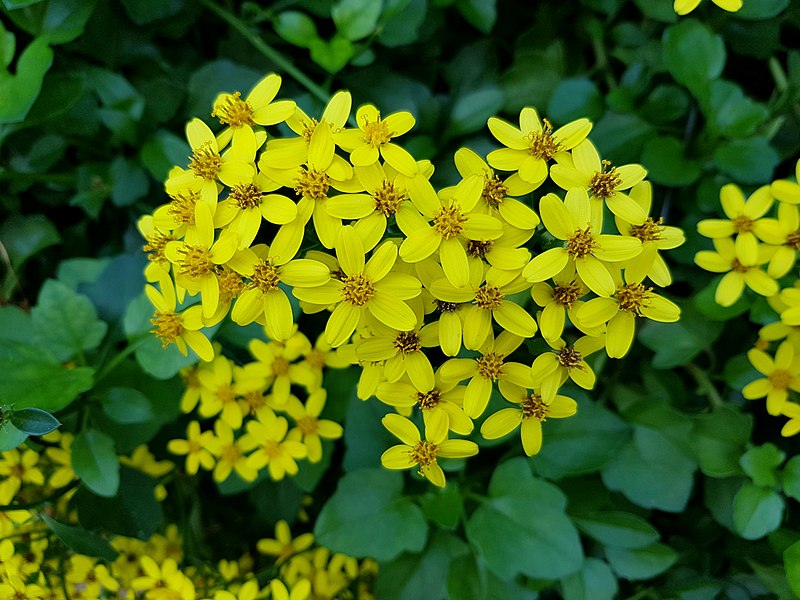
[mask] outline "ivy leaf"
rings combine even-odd
[[[663,40],[663,57],[665,65],[676,81],[683,84],[699,99],[708,98],[710,82],[715,80],[721,73],[726,61],[725,46],[721,36],[714,33],[701,22],[691,19],[687,19],[667,28]]]
[[[786,455],[773,444],[769,443],[760,446],[752,448],[742,455],[739,462],[743,470],[753,481],[756,486],[769,487],[775,487],[778,483],[777,469],[783,462]]]
[[[781,495],[772,489],[758,486],[747,481],[736,494],[733,500],[733,525],[736,532],[745,539],[752,540],[761,538],[780,527],[785,507],[785,502]]]

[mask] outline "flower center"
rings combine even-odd
[[[411,451],[411,459],[422,467],[425,467],[436,463],[438,450],[438,446],[431,442],[425,440],[417,442]]]
[[[648,217],[644,224],[632,226],[630,230],[630,235],[644,242],[659,240],[663,229],[661,225],[664,219],[660,217],[656,223],[652,218]]]
[[[477,370],[479,375],[485,379],[497,380],[502,374],[503,361],[504,359],[503,355],[493,352],[489,352],[476,359]]]
[[[223,303],[229,302],[239,295],[244,287],[244,283],[241,277],[235,272],[231,270],[218,267],[215,272],[219,282],[220,296],[220,302]]]
[[[195,208],[196,204],[199,199],[199,195],[196,191],[188,190],[184,192],[180,192],[173,196],[167,211],[172,217],[176,224],[194,224],[195,220]]]
[[[776,389],[783,390],[787,390],[793,381],[794,377],[791,372],[780,369],[776,369],[767,377],[772,387]]]
[[[481,258],[485,256],[485,254],[491,250],[493,246],[493,242],[491,240],[485,241],[468,240],[466,249],[469,256]]]
[[[299,175],[296,179],[295,192],[298,196],[304,197],[308,197],[314,200],[324,200],[327,196],[330,185],[329,183],[330,179],[326,173],[312,168],[300,168],[298,171]]]
[[[263,442],[261,448],[263,452],[268,458],[273,459],[278,457],[282,455],[281,447],[279,443],[275,441],[270,441],[268,440]]]
[[[594,173],[590,180],[589,185],[590,191],[597,197],[605,199],[611,197],[616,193],[616,188],[623,182],[615,167],[613,167],[611,162],[607,160],[602,160],[602,171]],[[608,170],[606,169],[612,167]]]
[[[401,332],[396,335],[394,342],[394,346],[401,354],[405,355],[413,353],[421,350],[421,342],[418,334],[412,330],[408,332]]]
[[[357,274],[350,276],[346,276],[343,281],[344,285],[342,289],[342,293],[344,300],[354,306],[364,306],[375,294],[375,290],[374,285],[371,280],[362,274]]]
[[[591,254],[598,245],[591,232],[591,227],[587,226],[584,230],[577,229],[569,239],[566,247],[568,254],[574,259],[582,259]]]
[[[738,214],[732,221],[735,231],[740,234],[743,233],[750,232],[753,228],[755,224],[754,220],[743,214]]]
[[[434,301],[437,307],[441,312],[445,312],[452,313],[457,311],[460,305],[457,303],[451,302],[447,302],[437,299]]]
[[[222,462],[226,462],[231,464],[235,464],[242,456],[242,452],[240,448],[235,444],[229,444],[231,445],[224,446],[221,452],[220,459]]]
[[[554,287],[553,292],[553,296],[554,302],[558,305],[568,309],[584,294],[582,286],[575,281],[565,284],[559,284]]]
[[[183,328],[179,314],[172,312],[166,312],[164,313],[156,311],[153,318],[149,321],[156,328],[150,331],[161,339],[164,348],[175,341],[183,333]]]
[[[580,368],[580,364],[583,360],[582,354],[570,346],[566,346],[557,353],[557,358],[560,365],[564,368],[568,370],[576,368]]]
[[[398,210],[405,197],[394,186],[393,182],[384,179],[381,187],[376,189],[372,195],[375,205],[375,209],[387,217],[395,214]]]
[[[165,246],[170,242],[177,239],[170,235],[161,233],[156,233],[158,234],[146,238],[146,243],[143,247],[143,251],[148,252],[148,260],[159,263],[169,262],[164,255]]]
[[[421,410],[427,410],[433,408],[438,405],[441,400],[441,391],[434,389],[426,393],[418,392],[417,395],[417,402]]]
[[[524,400],[521,404],[522,415],[523,419],[535,418],[541,422],[545,421],[549,411],[549,406],[543,402],[541,396],[532,392],[531,394],[524,396]]]
[[[276,357],[273,361],[271,365],[271,369],[273,374],[277,377],[284,376],[288,374],[290,365],[289,361],[283,357]]]
[[[787,235],[785,245],[790,247],[796,250],[800,250],[800,230],[792,232]]]
[[[493,310],[500,308],[505,296],[496,286],[490,284],[486,284],[476,291],[475,303],[482,309]]]
[[[629,283],[617,290],[617,298],[619,302],[620,309],[629,311],[639,317],[643,316],[641,310],[649,304],[651,288],[646,287],[640,283]]]
[[[217,389],[215,393],[216,397],[220,400],[223,405],[235,402],[236,398],[236,393],[230,385],[226,385],[221,387]]]
[[[484,175],[484,184],[482,192],[482,198],[485,203],[492,208],[496,208],[503,202],[508,190],[497,175],[489,175],[488,173]]]
[[[240,209],[244,210],[258,207],[261,203],[263,196],[262,190],[256,185],[252,183],[248,183],[234,186],[230,191],[229,199],[236,203]]]
[[[209,255],[209,250],[202,246],[196,246],[185,244],[176,251],[184,257],[180,263],[179,273],[190,278],[198,278],[208,274],[214,270],[214,264]]]
[[[266,405],[266,398],[261,391],[252,391],[244,394],[244,400],[247,405],[249,410],[249,414],[253,415],[262,407]]]
[[[750,267],[742,264],[738,259],[739,258],[734,258],[731,263],[731,270],[735,272],[741,273],[745,273],[749,271]]]
[[[311,349],[306,355],[305,360],[308,365],[315,369],[322,369],[326,364],[326,360],[325,355],[322,351],[315,349]]]
[[[280,279],[279,270],[268,261],[262,261],[255,265],[253,274],[250,277],[252,281],[251,285],[257,288],[264,293],[277,289]]]
[[[300,135],[305,139],[306,143],[310,143],[311,137],[315,129],[319,122],[315,118],[311,118],[310,123],[306,124],[303,130]]]
[[[526,138],[529,144],[529,154],[546,161],[552,158],[561,149],[561,145],[552,136],[552,125],[547,119],[543,119],[543,126],[542,130],[528,133]]]
[[[464,223],[468,220],[468,216],[464,215],[461,210],[460,206],[455,204],[443,207],[434,215],[434,230],[446,240],[450,239],[462,233],[464,227]]]
[[[254,125],[253,116],[253,108],[248,101],[242,100],[240,91],[235,93],[227,97],[224,103],[214,109],[211,114],[212,117],[218,117],[222,125],[228,125],[233,128],[237,128],[243,125]]]
[[[372,123],[365,118],[362,128],[364,135],[364,139],[367,144],[375,148],[381,145],[389,142],[392,138],[392,133],[390,132],[386,123],[380,119],[380,115],[378,113],[378,119]]]
[[[297,422],[297,426],[303,435],[312,435],[318,433],[319,428],[317,418],[309,416],[300,418]]]
[[[189,168],[194,172],[195,176],[208,180],[215,180],[218,172],[222,165],[222,160],[218,153],[212,149],[210,142],[206,142],[194,150],[190,160]]]

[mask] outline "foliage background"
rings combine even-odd
[[[186,119],[207,114],[218,91],[246,90],[267,71],[283,73],[282,97],[294,97],[309,114],[318,114],[331,92],[349,88],[356,106],[369,101],[386,113],[409,109],[418,121],[406,149],[436,164],[435,186],[456,180],[452,152],[465,145],[482,154],[495,147],[484,123],[495,113],[512,121],[523,106],[535,106],[557,126],[583,115],[596,121],[591,136],[603,156],[618,164],[640,162],[647,168],[665,222],[684,227],[689,241],[671,255],[675,283],[669,291],[685,311],[679,324],[641,326],[634,350],[623,360],[593,364],[600,383],[572,419],[546,423],[542,454],[524,461],[518,448],[485,446],[465,478],[452,477],[444,493],[380,468],[379,454],[392,442],[380,424],[381,406],[354,399],[355,371],[333,372],[327,381],[330,416],[344,421],[346,432],[331,461],[279,485],[265,481],[248,490],[185,478],[163,508],[153,505],[124,468],[108,514],[125,515],[131,505],[149,506],[147,525],[155,529],[163,517],[181,524],[189,552],[208,560],[236,554],[281,518],[294,519],[304,493],[314,495],[310,513],[319,542],[337,551],[378,558],[377,598],[528,598],[540,597],[593,598],[790,598],[800,595],[800,466],[796,441],[780,438],[780,420],[768,417],[759,403],[746,404],[738,390],[755,376],[744,355],[770,314],[764,300],[748,296],[727,310],[713,304],[713,277],[692,265],[693,254],[710,246],[695,233],[696,222],[717,212],[719,188],[731,180],[748,190],[792,174],[800,143],[800,4],[782,0],[745,0],[745,9],[730,15],[706,1],[689,17],[678,19],[667,0],[588,0],[554,3],[481,0],[285,0],[267,4],[178,0],[3,0],[0,36],[0,235],[5,263],[0,300],[0,404],[54,410],[67,427],[104,437],[96,482],[120,471],[115,457],[143,442],[165,457],[164,444],[178,430],[179,368],[191,363],[147,334],[151,308],[141,294],[145,261],[135,220],[166,200],[161,184],[171,164],[184,164],[191,151],[181,135]],[[133,388],[146,418],[132,425],[114,418],[113,395]],[[259,329],[223,325],[215,337],[236,354]],[[81,523],[92,530],[119,533],[123,526],[112,517]],[[74,500],[79,512],[99,499],[84,488]]]

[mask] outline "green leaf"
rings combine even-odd
[[[184,4],[182,0],[121,0],[127,16],[137,25],[145,25],[175,15],[183,8]]]
[[[18,26],[32,34],[47,39],[50,44],[62,44],[73,41],[83,33],[87,22],[95,8],[96,0],[49,0],[37,4],[34,8],[24,11],[15,11],[8,13]]]
[[[618,586],[616,577],[607,563],[596,558],[588,557],[580,571],[563,579],[561,585],[564,600],[611,600],[616,597]]]
[[[154,416],[150,402],[143,393],[133,388],[113,387],[106,391],[102,400],[103,411],[113,420],[119,423],[126,424],[139,423],[148,421]]]
[[[778,477],[777,470],[784,461],[786,454],[770,442],[761,446],[751,448],[745,453],[741,457],[739,462],[743,470],[752,480],[756,486],[769,487],[774,487],[778,485]]]
[[[158,130],[150,139],[145,142],[141,149],[139,156],[142,164],[150,173],[153,178],[159,181],[166,179],[168,172],[173,166],[185,164],[192,152],[187,142],[183,139],[166,130]]]
[[[790,0],[759,0],[751,2],[745,2],[741,9],[736,12],[736,17],[740,19],[751,20],[759,20],[770,19],[778,15],[786,9],[790,4]]]
[[[703,499],[705,505],[716,522],[730,530],[733,531],[733,501],[737,493],[746,481],[745,477],[729,477],[721,479],[714,479],[708,478],[704,480]]]
[[[597,86],[594,82],[586,78],[576,78],[562,80],[555,89],[547,107],[547,116],[557,123],[564,124],[580,118],[588,118],[594,121],[601,116],[604,108],[603,99]]]
[[[456,6],[463,17],[472,25],[485,34],[490,34],[494,26],[497,19],[497,11],[496,0],[458,0]]]
[[[13,267],[17,269],[29,258],[48,247],[61,242],[61,237],[53,223],[43,215],[13,215],[0,225],[0,236],[7,251]]]
[[[722,72],[727,58],[723,39],[700,22],[692,19],[686,19],[666,29],[663,39],[663,56],[665,65],[676,81],[684,85],[699,99],[707,98],[710,92],[710,82],[715,80]]]
[[[447,600],[482,600],[487,598],[487,575],[484,565],[478,561],[472,551],[451,561],[447,577]]]
[[[77,291],[79,286],[83,284],[95,283],[109,265],[110,258],[73,258],[60,261],[56,275],[57,279],[66,285],[72,290]]]
[[[658,540],[659,536],[658,531],[654,528],[644,519],[634,514],[620,511],[603,511],[572,518],[579,530],[607,546],[616,546],[624,548],[641,548],[649,545]]]
[[[711,346],[722,332],[723,324],[703,318],[689,305],[682,305],[681,320],[675,323],[646,322],[639,331],[639,338],[644,345],[656,353],[651,365],[658,369],[669,369],[690,363],[692,359],[705,349]],[[670,343],[663,343],[668,339]]]
[[[664,84],[656,86],[647,96],[641,108],[641,114],[648,122],[657,123],[666,123],[671,122],[681,117],[688,111],[690,104],[690,100],[684,89],[675,85]]]
[[[671,547],[661,543],[655,543],[643,548],[630,549],[615,547],[609,547],[605,548],[606,557],[614,570],[620,577],[630,580],[650,579],[666,571],[676,562],[678,555]]]
[[[18,429],[7,419],[0,427],[0,452],[6,452],[15,448],[22,444],[27,439],[28,435]]]
[[[800,456],[793,456],[786,464],[781,474],[781,483],[784,494],[796,500],[800,501]]]
[[[346,40],[355,41],[362,39],[372,34],[375,30],[377,22],[382,10],[382,0],[337,0],[331,8],[331,16],[336,26],[337,30]]]
[[[47,525],[65,545],[76,553],[101,559],[110,562],[114,561],[119,553],[103,538],[80,527],[69,526],[58,522],[42,512],[41,518]]]
[[[428,10],[428,0],[387,0],[382,19],[378,41],[386,47],[397,47],[409,44],[417,40],[420,28],[425,21]]]
[[[11,123],[18,123],[23,121],[40,92],[45,73],[49,70],[53,59],[53,50],[49,47],[47,38],[39,37],[31,42],[19,57],[16,68],[16,74],[12,76],[9,72],[0,73],[0,124]]]
[[[437,488],[425,494],[421,499],[420,505],[427,519],[444,529],[454,529],[460,521],[464,510],[462,497],[457,483],[450,481],[444,489]]]
[[[800,597],[800,541],[798,541],[784,551],[783,556],[784,565],[788,582],[793,592]]]
[[[60,359],[65,360],[83,352],[97,347],[103,339],[108,328],[106,323],[98,319],[95,309],[90,300],[85,296],[77,293],[61,282],[52,279],[46,281],[39,294],[37,304],[32,311],[32,321],[39,340]]]
[[[583,563],[583,552],[577,531],[565,512],[566,498],[556,486],[533,477],[525,459],[517,458],[501,464],[495,471],[490,482],[488,499],[474,511],[466,526],[467,538],[492,571],[502,579],[509,579],[521,573],[530,577],[551,579],[563,577],[579,570]]]
[[[407,497],[402,495],[403,479],[402,474],[381,469],[364,469],[349,473],[340,479],[336,491],[323,507],[315,524],[314,533],[319,543],[332,550],[353,556],[370,556],[379,561],[392,560],[404,551],[419,552],[424,547],[427,535],[427,525],[421,510]]]
[[[716,406],[710,414],[700,414],[695,417],[693,432],[689,439],[701,470],[706,475],[712,477],[726,477],[741,474],[739,460],[749,440],[753,425],[751,416],[743,413],[730,405]]]
[[[774,170],[780,161],[780,157],[767,138],[758,136],[745,139],[734,140],[718,147],[714,153],[714,161],[722,173],[726,174],[735,181],[745,184],[757,184],[768,183],[773,177]]]
[[[0,22],[0,67],[6,69],[12,62],[15,54],[16,46],[16,38],[14,33],[7,31],[3,24]]]
[[[331,74],[335,74],[345,67],[353,56],[355,51],[351,42],[346,38],[336,35],[331,40],[327,41],[319,39],[312,40],[309,46],[311,57],[313,61]]]
[[[123,465],[120,470],[119,494],[111,498],[102,497],[92,493],[87,488],[79,488],[72,501],[78,512],[78,519],[82,526],[91,529],[98,529],[121,535],[146,541],[160,528],[164,517],[161,505],[155,497],[156,480],[134,468]]]
[[[365,401],[358,400],[355,393],[355,385],[359,379],[357,369],[349,370],[333,371],[326,374],[326,387],[329,397],[347,398],[346,426],[344,430],[345,452],[343,467],[346,472],[367,467],[381,468],[380,453],[398,441],[381,424],[381,418],[392,409],[381,402]],[[350,386],[344,389],[346,394],[338,395],[328,388],[328,381],[337,385],[351,380]]]
[[[692,300],[692,305],[704,318],[716,321],[726,321],[737,317],[745,313],[749,309],[750,304],[746,296],[742,296],[738,301],[731,306],[727,307],[720,306],[715,300],[715,292],[720,280],[722,276],[714,277],[711,282],[695,294]],[[714,197],[718,197],[718,192]],[[719,202],[715,198],[715,203]]]
[[[490,84],[477,89],[471,90],[455,99],[450,111],[447,135],[452,136],[459,136],[479,130],[485,126],[487,115],[493,115],[500,111],[504,103],[505,99],[503,92],[498,86]]]
[[[277,34],[286,41],[298,47],[308,48],[313,40],[319,39],[319,37],[315,23],[309,16],[304,13],[296,11],[283,11],[276,16],[273,21],[273,25]]]
[[[701,166],[698,161],[686,158],[684,145],[677,138],[669,137],[656,137],[647,142],[644,146],[641,161],[648,171],[648,178],[654,182],[673,187],[683,187],[694,183],[699,177],[701,173]]]
[[[616,164],[622,164],[639,162],[642,149],[647,140],[651,139],[655,132],[654,127],[636,115],[630,114],[622,114],[611,111],[607,111],[596,124],[591,133],[591,138],[598,148],[601,155]]]
[[[561,80],[565,70],[566,51],[562,41],[556,40],[544,49],[536,48],[521,48],[515,53],[513,65],[502,75],[501,84],[505,100],[503,107],[508,113],[517,113],[525,106],[546,106],[553,92]]]
[[[768,111],[765,105],[755,102],[745,96],[741,88],[735,84],[721,79],[712,83],[708,110],[709,122],[712,129],[723,135],[734,137],[750,136],[755,130],[768,116]]]
[[[120,473],[120,464],[116,454],[114,440],[98,430],[91,429],[83,431],[76,436],[71,448],[71,454],[72,466],[76,474],[91,491],[100,496],[111,497],[116,495],[119,487]]]
[[[785,505],[784,499],[778,493],[773,490],[746,482],[736,494],[733,501],[733,523],[735,531],[745,539],[752,540],[761,538],[780,527],[782,521]]]
[[[40,436],[51,432],[58,428],[61,424],[53,415],[43,410],[35,408],[27,408],[13,412],[10,417],[11,423],[20,431],[30,436]]]
[[[109,173],[112,183],[111,200],[117,207],[128,206],[147,195],[149,186],[149,181],[146,173],[137,162],[118,156],[111,162]]]

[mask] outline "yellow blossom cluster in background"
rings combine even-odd
[[[155,307],[154,332],[165,343],[193,349],[205,363],[186,373],[190,386],[183,408],[217,420],[211,428],[192,420],[185,439],[170,442],[170,451],[187,456],[187,470],[212,469],[218,482],[234,471],[247,481],[267,467],[275,480],[297,471],[295,458],[319,458],[319,440],[300,425],[319,416],[325,394],[298,361],[311,350],[293,315],[298,307],[323,334],[316,347],[339,362],[360,365],[359,398],[377,397],[400,413],[387,415],[383,425],[403,442],[385,451],[381,462],[390,469],[415,468],[437,486],[446,482],[437,458],[465,458],[479,452],[474,441],[451,437],[471,434],[474,420],[485,418],[479,432],[487,439],[500,438],[519,427],[525,454],[537,454],[542,443],[542,422],[575,414],[576,402],[558,391],[567,380],[590,390],[596,378],[585,357],[603,349],[613,359],[628,353],[640,318],[672,323],[679,318],[680,308],[652,290],[672,283],[662,252],[683,244],[683,232],[651,217],[652,191],[641,164],[615,166],[602,158],[588,137],[593,123],[581,118],[556,129],[529,106],[521,111],[517,125],[492,117],[487,126],[502,147],[483,157],[464,147],[454,155],[459,181],[438,191],[429,183],[435,166],[410,154],[397,142],[416,122],[407,111],[384,116],[369,103],[355,111],[355,127],[351,127],[351,94],[336,92],[318,118],[310,117],[290,100],[277,100],[281,79],[272,73],[259,82],[249,94],[220,94],[213,106],[220,127],[216,133],[200,119],[191,120],[185,131],[193,152],[187,167],[173,167],[164,186],[171,200],[139,221],[149,259],[146,293]],[[257,361],[240,366],[216,352],[204,331],[229,316],[237,325],[261,324],[271,342],[253,342],[249,349]],[[539,334],[553,350],[531,357],[523,344]],[[510,405],[489,415],[485,413],[495,387]],[[291,394],[299,387],[310,393],[304,404]],[[527,198],[541,188],[537,214]],[[414,423],[416,409],[422,414],[424,433]],[[341,434],[332,423],[324,426],[332,438]]]
[[[800,242],[800,184],[787,180],[778,180],[755,190],[747,199],[735,184],[727,184],[720,191],[720,201],[726,219],[707,219],[698,223],[698,233],[712,239],[715,251],[698,251],[694,261],[703,269],[717,273],[724,273],[717,285],[714,298],[720,306],[731,307],[742,297],[746,287],[767,299],[777,319],[760,329],[757,342],[747,355],[752,365],[762,376],[745,386],[742,392],[746,399],[765,399],[769,415],[790,417],[781,432],[785,436],[800,434],[800,404],[791,400],[791,392],[800,392],[800,281],[795,268]],[[796,175],[800,182],[800,160],[796,166]]]

